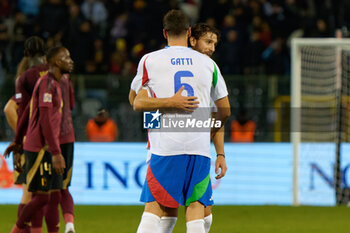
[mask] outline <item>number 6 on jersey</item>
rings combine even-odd
[[[175,93],[177,93],[179,89],[183,86],[184,86],[184,90],[188,91],[187,92],[187,96],[194,96],[194,92],[193,88],[190,84],[186,83],[182,83],[181,80],[182,77],[194,77],[193,73],[189,71],[179,71],[175,73],[174,77],[174,81]]]

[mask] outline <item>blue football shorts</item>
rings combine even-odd
[[[152,154],[148,168],[145,183],[142,190],[141,199],[142,202],[149,202],[156,201],[163,206],[172,208],[176,208],[180,205],[190,206],[190,203],[198,201],[204,205],[204,206],[213,205],[212,192],[212,188],[210,178],[210,158],[198,155],[185,155],[163,156]]]

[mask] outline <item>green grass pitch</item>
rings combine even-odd
[[[346,233],[350,232],[350,209],[346,207],[300,207],[278,206],[213,206],[213,224],[210,232],[215,233]],[[77,233],[135,233],[143,210],[143,206],[75,206],[75,212],[76,216],[75,220],[76,230]],[[0,205],[0,233],[9,233],[16,219],[17,206],[11,205]],[[173,233],[185,233],[184,209],[180,208],[178,220]],[[60,233],[64,232],[64,224],[61,220],[61,226]]]

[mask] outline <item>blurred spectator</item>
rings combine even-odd
[[[70,49],[72,59],[74,59],[76,67],[75,69],[77,73],[82,73],[86,72],[85,67],[86,69],[86,62],[89,61],[93,60],[95,35],[91,22],[88,20],[83,20],[79,26],[77,33],[73,34],[69,43],[69,47],[71,47],[71,51]]]
[[[126,0],[109,0],[107,1],[106,2],[106,8],[108,12],[108,21],[111,25],[115,19],[119,17],[120,15],[125,14],[126,10]]]
[[[17,65],[21,60],[23,56],[24,44],[25,39],[30,35],[30,25],[27,24],[26,16],[22,13],[18,11],[15,15],[14,25],[12,35],[12,55],[11,66],[13,71]]]
[[[147,11],[150,17],[149,18],[149,22],[151,22],[152,26],[147,29],[148,33],[153,36],[149,36],[148,40],[144,41],[147,51],[153,51],[159,49],[159,45],[163,42],[165,41],[165,40],[162,33],[163,27],[163,23],[162,25],[164,15],[174,6],[170,6],[171,2],[170,4],[168,0],[148,0],[147,3]],[[177,8],[177,4],[175,7]]]
[[[220,55],[219,58],[219,64],[223,75],[224,74],[237,74],[241,73],[239,61],[240,59],[240,46],[238,42],[238,32],[232,29],[226,33],[226,37],[224,41],[222,42],[220,47],[219,50]]]
[[[62,34],[68,22],[69,15],[68,8],[65,3],[61,0],[47,0],[41,5],[38,20],[38,24],[40,27],[41,34],[43,38],[48,38],[54,36],[59,33],[60,34]]]
[[[271,42],[271,32],[269,24],[265,21],[262,21],[261,26],[261,32],[260,37],[262,41],[263,43],[264,41],[265,46],[269,46]]]
[[[131,51],[131,55],[134,59],[136,61],[140,60],[142,57],[146,52],[144,44],[140,42],[140,43],[135,44],[132,48]]]
[[[190,22],[192,25],[196,23],[197,23],[199,16],[200,10],[201,0],[181,0],[179,6],[180,10],[184,12],[185,15],[189,18]]]
[[[99,38],[94,41],[94,62],[96,65],[96,72],[100,74],[100,73],[104,73],[108,72],[108,66],[107,53],[105,49],[104,43],[102,39]]]
[[[227,14],[224,18],[222,24],[222,36],[225,37],[227,32],[230,30],[235,29],[237,29],[236,23],[236,19],[233,15],[229,14]]]
[[[231,141],[234,142],[254,142],[254,136],[256,128],[256,126],[255,122],[249,119],[247,110],[245,109],[241,109],[238,114],[237,119],[232,122],[231,125]]]
[[[81,13],[80,8],[80,6],[74,3],[69,6],[69,14],[68,23],[66,27],[64,32],[64,36],[62,37],[63,41],[62,40],[63,43],[73,55],[75,55],[73,51],[76,45],[74,44],[78,41],[75,41],[78,36],[79,32],[79,29],[81,24],[85,19]]]
[[[111,29],[110,34],[113,40],[114,39],[123,38],[127,36],[126,22],[127,22],[128,17],[127,13],[124,13],[115,18]]]
[[[269,47],[263,52],[262,57],[266,64],[266,74],[282,75],[286,74],[289,70],[289,58],[287,50],[284,41],[281,37],[277,37],[275,41],[273,41]]]
[[[99,74],[108,72],[108,63],[106,59],[106,52],[104,48],[104,44],[102,40],[103,39],[96,39],[93,44],[94,50],[91,58],[87,58],[89,59],[85,61],[85,73],[90,74]]]
[[[260,2],[257,0],[252,0],[249,2],[250,12],[251,10],[250,15],[251,13],[250,18],[257,17],[261,17],[263,14],[262,6]]]
[[[309,35],[307,36],[312,37],[317,37],[315,38],[324,37],[328,37],[332,36],[328,26],[325,20],[323,19],[317,19],[316,22],[317,23],[313,26],[311,31]]]
[[[286,27],[288,30],[288,34],[292,33],[294,31],[300,27],[301,21],[301,13],[299,13],[303,10],[299,9],[299,8],[296,2],[296,0],[286,0],[285,3],[285,9],[286,23]]]
[[[96,28],[96,31],[100,37],[104,37],[106,32],[107,25],[107,21],[108,13],[103,2],[101,2],[97,0],[85,0],[82,4],[81,6],[81,10],[84,16],[91,21]]]
[[[262,60],[262,54],[265,48],[264,44],[260,39],[260,31],[258,30],[253,30],[251,34],[251,36],[250,40],[247,45],[247,49],[246,49],[244,54],[245,56],[245,64],[244,73],[247,74],[258,74],[262,73],[263,69],[262,68],[263,63]]]
[[[232,15],[236,18],[238,24],[239,24],[242,26],[246,26],[251,20],[251,18],[247,11],[247,6],[243,4],[241,0],[233,0],[231,1],[231,5],[230,7]]]
[[[208,0],[202,0],[202,6],[200,12],[201,18],[200,16],[200,21],[206,21],[207,18],[213,18],[218,25],[221,25],[222,22],[224,17],[228,14],[230,9],[229,6],[229,0],[220,0],[216,1]]]
[[[109,114],[106,109],[103,108],[98,110],[97,115],[95,118],[89,120],[86,127],[86,131],[90,142],[111,142],[115,141],[118,137],[118,130],[117,126],[111,118],[109,118]]]
[[[217,27],[217,25],[215,24],[217,24],[214,18],[210,17],[208,19],[207,17],[205,24],[206,22],[209,26],[213,27]]]
[[[132,4],[132,8],[129,14],[126,26],[128,34],[127,37],[128,44],[134,45],[147,40],[149,37],[153,37],[155,35],[149,35],[148,32],[153,25],[153,23],[162,23],[160,22],[150,22],[150,17],[149,13],[146,8],[147,4],[145,0],[135,0]]]
[[[121,74],[124,76],[127,76],[136,75],[137,67],[137,65],[136,64],[131,62],[132,61],[126,61],[124,64],[123,69]]]
[[[128,59],[126,43],[125,39],[119,39],[117,40],[116,41],[116,49],[112,54],[110,60],[111,63],[110,68],[110,72],[116,74],[121,74],[124,64],[127,60]]]
[[[260,0],[261,4],[262,4],[262,8],[264,15],[268,16],[272,15],[273,11],[271,3],[271,1],[267,0]]]
[[[271,5],[272,5],[272,11],[270,15],[268,16],[268,20],[271,30],[273,39],[274,38],[278,36],[287,36],[288,31],[288,27],[287,29],[285,23],[286,18],[285,14],[284,9],[281,5],[281,3],[277,1],[273,1]]]

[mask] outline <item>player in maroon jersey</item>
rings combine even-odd
[[[40,76],[46,73],[48,69],[45,54],[46,50],[44,41],[38,37],[34,36],[29,38],[25,41],[24,48],[24,54],[26,58],[27,64],[21,66],[28,66],[29,69],[22,73],[16,80],[16,89],[15,100],[18,106],[17,113],[18,117],[17,122],[16,132],[14,141],[6,150],[4,154],[6,157],[12,150],[14,155],[21,153],[20,152],[22,143],[27,129],[29,108],[29,102],[35,85]],[[17,179],[25,179],[20,177]],[[23,183],[22,180],[18,183]]]
[[[57,212],[58,203],[61,205],[62,213],[66,224],[65,233],[75,233],[74,224],[74,206],[73,199],[68,189],[71,181],[73,164],[73,154],[75,138],[71,111],[74,107],[74,94],[72,84],[70,80],[69,74],[63,74],[60,83],[63,104],[62,111],[62,118],[60,128],[60,134],[59,139],[61,151],[65,161],[65,169],[63,175],[62,189],[58,192],[59,190],[51,191],[50,196],[50,200],[42,211],[37,211],[37,212],[32,219],[32,225],[31,229],[32,233],[42,233],[42,219],[45,214],[46,225],[51,225],[50,227],[54,230],[57,224],[58,217],[56,215],[52,219],[52,214]]]
[[[30,118],[25,140],[24,144],[24,148],[26,159],[27,184],[29,191],[34,193],[32,199],[23,209],[15,225],[12,230],[13,233],[20,232],[30,220],[31,217],[36,211],[41,209],[49,201],[49,191],[54,190],[60,190],[62,187],[62,180],[53,180],[53,177],[61,177],[52,175],[56,172],[59,176],[64,173],[65,163],[64,159],[61,153],[59,137],[61,124],[62,98],[61,88],[59,83],[63,73],[73,71],[73,62],[70,57],[69,51],[63,47],[57,47],[50,50],[47,57],[49,64],[49,73],[40,78],[36,84],[33,93],[30,106]],[[54,222],[58,225],[59,221],[58,208],[57,213],[52,213],[50,221]],[[58,228],[56,224],[56,229],[47,229],[51,232],[58,232]],[[46,143],[49,148],[45,148]]]
[[[8,111],[11,111],[16,114],[9,115],[9,119],[14,123],[15,121],[15,131],[22,131],[24,136],[26,131],[28,119],[28,110],[27,106],[29,102],[35,83],[43,72],[48,70],[48,65],[46,65],[46,49],[44,41],[38,37],[34,36],[27,39],[24,44],[24,56],[18,67],[16,78],[16,93],[6,106]],[[25,182],[26,174],[16,172],[18,171],[23,171],[24,155],[21,156],[21,152],[20,148],[22,143],[23,138],[17,137],[18,144],[12,143],[5,152],[5,156],[9,154],[10,151],[16,149],[14,155],[14,163],[16,171],[15,172],[15,184],[21,184],[23,192],[19,207],[18,208],[18,214],[19,216],[25,204],[29,202],[31,198],[31,194],[27,189]],[[24,232],[30,232],[29,226],[27,227]]]

